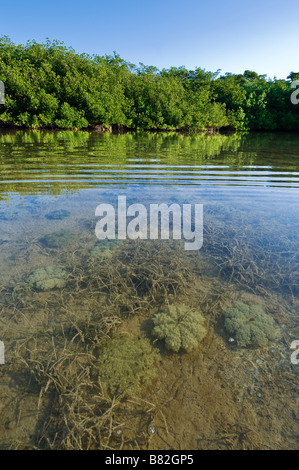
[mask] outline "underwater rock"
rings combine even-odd
[[[45,216],[47,219],[52,220],[60,220],[66,218],[70,216],[70,212],[68,210],[60,209],[61,210],[56,210],[52,211]]]
[[[181,348],[188,352],[197,347],[199,343],[205,336],[207,332],[206,328],[204,326],[204,318],[199,311],[194,311],[184,304],[180,304],[178,305],[172,305],[168,307],[168,311],[156,313],[153,318],[154,327],[152,331],[153,335],[160,339],[165,339],[166,347],[176,352]]]
[[[101,240],[97,241],[93,248],[92,248],[90,252],[90,256],[93,258],[98,259],[110,258],[112,255],[113,250],[114,250],[124,242],[121,240],[116,240],[118,239],[113,240],[103,239],[105,240]]]
[[[45,235],[41,240],[42,243],[46,246],[52,248],[59,248],[67,245],[73,242],[76,238],[75,234],[68,230],[61,230],[56,232],[55,232]]]
[[[125,335],[108,340],[100,350],[97,364],[99,372],[99,379],[103,388],[110,396],[123,394],[124,393],[128,394],[136,391],[141,383],[146,383],[155,377],[156,373],[154,366],[155,363],[160,360],[160,355],[152,346],[149,340],[144,337],[138,337],[131,335]]]
[[[261,346],[266,344],[270,340],[274,339],[276,335],[276,331],[273,319],[263,311],[263,309],[258,305],[249,305],[239,302],[235,307],[229,308],[223,313],[224,317],[224,325],[227,332],[234,337],[238,345],[242,347],[250,346]]]
[[[63,288],[66,284],[67,272],[61,268],[55,265],[51,265],[43,268],[39,268],[34,271],[27,279],[27,283],[38,290],[43,291],[48,291],[57,288]]]

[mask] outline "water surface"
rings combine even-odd
[[[6,363],[0,370],[3,376],[0,392],[5,409],[0,426],[0,444],[2,448],[97,448],[111,447],[164,449],[245,448],[297,448],[298,366],[291,363],[291,341],[299,339],[298,322],[299,136],[294,134],[179,135],[175,134],[131,133],[120,135],[98,135],[82,132],[2,131],[0,135],[0,229],[1,337],[6,349]],[[94,436],[95,431],[81,429],[82,423],[91,422],[94,416],[82,416],[69,408],[78,398],[78,394],[67,394],[58,378],[66,363],[59,355],[76,345],[76,360],[84,354],[86,368],[93,364],[96,352],[95,342],[124,331],[128,334],[145,336],[152,341],[150,323],[153,314],[171,303],[184,303],[204,314],[210,332],[198,349],[191,353],[170,354],[161,343],[154,342],[161,355],[159,379],[148,385],[134,403],[124,400],[114,418],[115,431],[109,434],[103,422],[99,440],[88,440],[85,433]],[[106,257],[94,256],[93,247],[97,246],[95,209],[101,202],[116,206],[119,195],[127,196],[127,204],[138,203],[148,206],[152,203],[203,204],[204,224],[203,248],[187,253],[178,241],[129,240],[110,251]],[[223,329],[222,312],[239,301],[260,306],[274,319],[278,334],[275,340],[262,347],[239,348]],[[27,283],[29,276],[38,269],[55,265],[66,271],[65,285],[41,290]],[[61,422],[72,424],[64,437],[57,436],[53,416],[56,412],[59,399],[61,409],[68,410]],[[48,243],[48,237],[58,232],[66,238],[62,245]],[[90,411],[93,394],[90,389],[82,399]],[[148,412],[142,395],[152,404],[155,411]],[[160,432],[148,435],[149,422]],[[95,335],[80,342],[87,330]],[[77,369],[75,384],[83,379]],[[25,370],[36,378],[28,381]],[[123,418],[125,412],[130,414],[130,420]],[[47,398],[48,389],[55,395]]]

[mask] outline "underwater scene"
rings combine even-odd
[[[299,134],[267,133],[222,135],[155,133],[96,134],[82,131],[2,131],[0,138],[0,449],[101,450],[294,450],[299,448],[299,398],[298,394],[299,354],[299,253]],[[151,225],[151,209],[162,205],[166,211],[158,216],[159,227]],[[199,245],[190,246],[194,233],[198,233]],[[178,219],[166,207],[176,209],[182,217]]]

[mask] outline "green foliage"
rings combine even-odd
[[[88,122],[84,116],[85,113],[76,109],[75,107],[71,107],[68,103],[63,103],[60,108],[58,115],[58,117],[55,121],[55,123],[58,127],[65,128],[79,127],[80,128],[88,127]]]
[[[178,305],[171,305],[166,312],[157,313],[153,318],[154,327],[152,332],[157,338],[165,340],[166,347],[176,352],[181,348],[187,351],[190,351],[198,346],[199,342],[203,339],[207,332],[206,328],[204,326],[204,318],[199,312],[191,310],[189,307],[184,304],[180,304]]]
[[[286,78],[292,81],[290,82],[296,81],[294,80],[299,80],[299,72],[290,72],[289,76]]]
[[[224,313],[224,322],[225,328],[229,334],[233,336],[236,340],[238,345],[242,347],[251,346],[261,346],[266,344],[270,340],[275,339],[276,332],[273,319],[263,311],[263,309],[258,305],[249,305],[239,302],[235,307],[227,309]]]
[[[44,268],[39,268],[34,271],[27,279],[27,283],[36,289],[42,291],[48,291],[57,288],[63,288],[66,283],[67,272],[55,265],[51,265]]]
[[[155,377],[156,373],[155,364],[159,361],[160,357],[158,353],[152,346],[150,342],[147,338],[130,335],[124,335],[106,341],[99,351],[99,357],[97,363],[100,382],[105,392],[111,397],[118,395],[134,393],[142,383],[147,383]]]
[[[161,71],[154,67],[141,64],[137,66],[124,61],[115,53],[111,56],[90,56],[86,54],[77,54],[72,48],[68,48],[58,41],[47,41],[44,45],[31,40],[24,45],[15,45],[5,36],[0,39],[0,79],[5,83],[5,105],[0,107],[0,123],[33,128],[48,127],[71,128],[85,128],[93,124],[112,125],[121,125],[138,129],[177,129],[181,127],[200,130],[204,130],[208,126],[218,128],[229,126],[239,130],[254,129],[276,130],[274,129],[299,130],[299,106],[292,105],[290,98],[292,92],[290,85],[299,75],[292,71],[286,80],[268,80],[266,76],[247,70],[242,74],[228,74],[218,77],[219,71],[212,73],[200,68],[188,70],[184,67],[173,67]]]
[[[231,126],[240,130],[299,130],[299,106],[294,106],[291,102],[291,96],[292,90],[288,81],[275,79],[273,80],[267,79],[265,75],[258,75],[257,73],[246,70],[243,75],[239,75],[227,74],[213,81],[213,88],[217,102],[225,103],[227,111],[227,118]],[[295,79],[296,75],[293,71],[288,77],[291,81]]]

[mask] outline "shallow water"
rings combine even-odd
[[[0,277],[1,339],[5,346],[5,364],[0,366],[0,391],[2,406],[0,429],[0,448],[105,448],[108,444],[114,448],[188,449],[221,448],[298,448],[298,365],[291,362],[291,342],[299,339],[298,318],[299,273],[298,262],[299,204],[299,136],[294,134],[217,135],[213,136],[141,133],[117,135],[95,135],[84,132],[2,132],[0,136]],[[67,433],[67,438],[57,438],[53,416],[57,411],[57,400],[70,409],[63,401],[62,385],[54,387],[49,396],[53,367],[65,362],[44,363],[44,356],[60,355],[62,337],[78,348],[76,355],[84,355],[87,367],[104,337],[123,332],[147,337],[152,341],[150,321],[153,315],[168,303],[184,303],[201,311],[206,318],[208,334],[197,350],[187,353],[169,353],[161,342],[154,342],[161,355],[159,379],[144,388],[134,403],[125,400],[115,418],[115,427],[108,440],[106,429],[91,445],[82,430]],[[126,196],[128,205],[143,204],[147,211],[152,203],[203,205],[203,245],[200,250],[186,251],[178,240],[127,240],[108,252],[108,256],[94,255],[92,250],[97,241],[95,208],[103,202],[117,208],[118,196]],[[275,322],[278,337],[263,347],[240,348],[223,328],[222,312],[239,302],[260,305]],[[64,284],[40,290],[26,281],[37,268],[55,265],[66,271]],[[111,315],[115,317],[112,326],[79,343],[78,336]],[[47,235],[63,231],[65,243],[58,246],[48,241]],[[140,396],[154,402],[153,411],[148,412]],[[154,426],[158,433],[148,435],[148,426]],[[81,398],[90,404],[92,392]],[[129,422],[123,418],[124,411],[131,416]],[[73,427],[78,415],[71,415]],[[75,323],[77,331],[74,336],[71,328]]]

